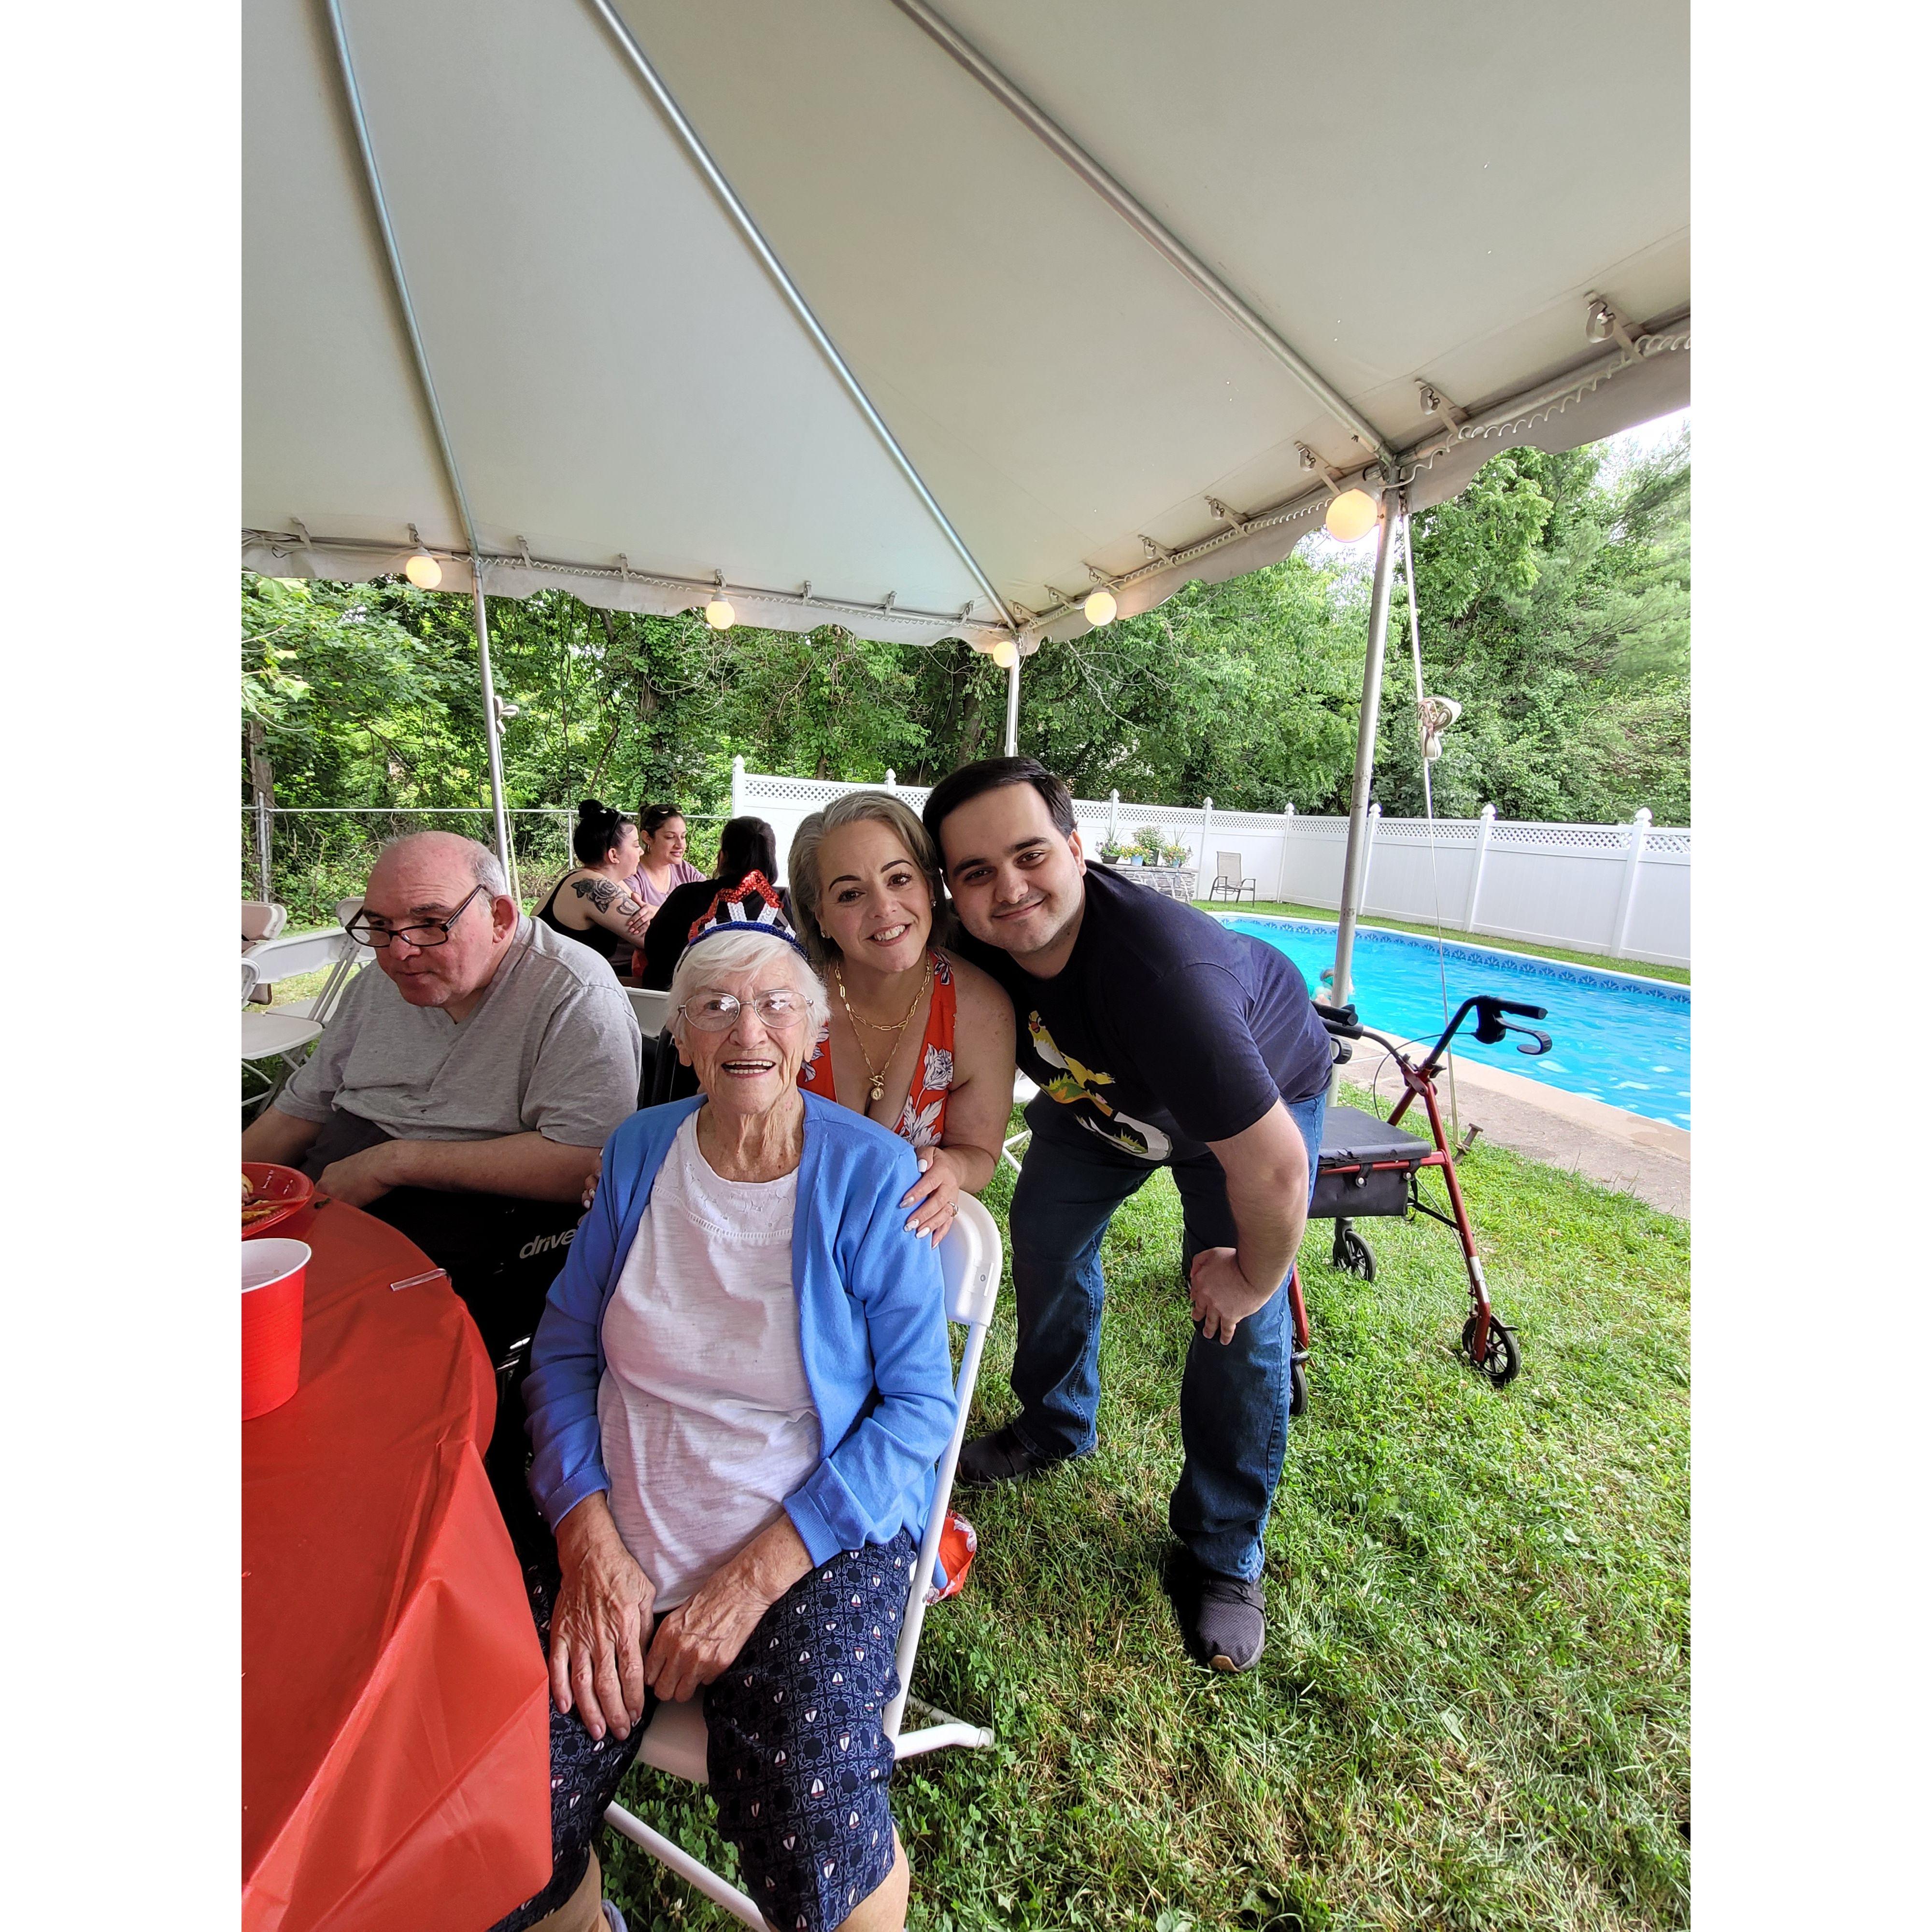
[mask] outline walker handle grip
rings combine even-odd
[[[1547,1017],[1546,1009],[1538,1006],[1504,1001],[1498,1000],[1494,1003],[1498,1012],[1526,1018],[1540,1020]]]
[[[1357,1040],[1363,1036],[1364,1030],[1352,1004],[1340,1007],[1316,1000],[1311,1002],[1318,1016],[1331,1038]]]

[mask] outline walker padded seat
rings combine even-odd
[[[1316,1184],[1310,1219],[1358,1218],[1403,1214],[1406,1211],[1411,1178],[1433,1150],[1432,1143],[1354,1107],[1331,1105],[1325,1112]]]

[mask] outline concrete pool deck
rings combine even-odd
[[[1459,1112],[1463,1132],[1473,1124],[1480,1126],[1484,1138],[1535,1160],[1579,1174],[1679,1218],[1690,1218],[1690,1133],[1688,1130],[1459,1056],[1454,1064]],[[1401,1090],[1400,1078],[1384,1048],[1364,1039],[1354,1043],[1354,1057],[1341,1072],[1345,1082],[1376,1090],[1384,1112]],[[1438,1081],[1438,1101],[1448,1126],[1449,1082]],[[1417,1128],[1426,1136],[1426,1118]]]

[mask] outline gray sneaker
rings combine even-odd
[[[1266,1640],[1263,1587],[1258,1579],[1252,1582],[1205,1570],[1184,1546],[1177,1551],[1170,1564],[1166,1586],[1189,1652],[1196,1663],[1225,1674],[1250,1670],[1261,1656]]]

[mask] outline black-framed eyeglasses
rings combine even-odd
[[[692,1027],[711,1034],[728,1031],[736,1022],[744,1003],[727,992],[701,992],[681,1005],[680,1010]],[[772,988],[758,993],[751,1004],[759,1020],[768,1028],[779,1030],[802,1022],[808,1013],[808,1005],[802,994],[790,988]]]
[[[360,944],[379,950],[386,949],[393,940],[400,939],[420,950],[447,944],[451,928],[472,902],[489,890],[480,884],[442,920],[395,928],[374,923],[367,912],[358,912],[346,925],[344,930]]]

